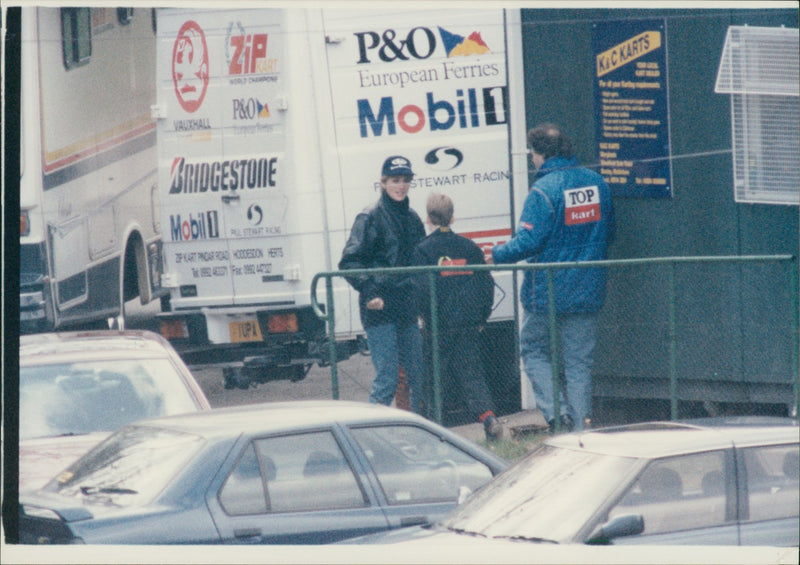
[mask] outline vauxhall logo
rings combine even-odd
[[[359,58],[356,64],[371,63],[370,57],[375,55],[384,62],[392,62],[397,60],[406,61],[410,58],[421,60],[427,59],[434,53],[437,44],[435,33],[428,28],[419,26],[411,29],[404,39],[398,38],[396,30],[388,29],[379,34],[373,31],[360,32],[353,34],[357,37]]]

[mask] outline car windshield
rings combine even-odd
[[[191,392],[170,360],[163,358],[147,358],[20,366],[19,412],[26,417],[20,419],[20,439],[82,434],[100,431],[114,431],[136,420],[195,411],[197,407]]]
[[[49,483],[44,490],[66,496],[96,501],[117,506],[131,506],[151,501],[163,489],[203,444],[204,440],[196,435],[163,429],[143,426],[130,426],[121,430],[74,463]]]
[[[456,531],[485,536],[562,542],[571,540],[637,464],[637,459],[602,455],[541,445],[536,450],[474,495],[443,522],[444,526]]]

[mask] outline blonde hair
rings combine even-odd
[[[452,221],[454,210],[454,206],[452,201],[447,195],[433,193],[428,197],[427,204],[427,213],[430,220],[434,225],[444,227],[448,226]]]

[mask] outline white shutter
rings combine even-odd
[[[715,93],[730,93],[735,201],[749,203],[800,204],[800,53],[798,46],[798,29],[733,26],[728,29],[716,81]]]

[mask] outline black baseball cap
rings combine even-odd
[[[385,160],[382,169],[382,176],[386,177],[401,176],[406,176],[410,177],[414,175],[412,170],[410,161],[406,158],[402,156],[391,156]]]

